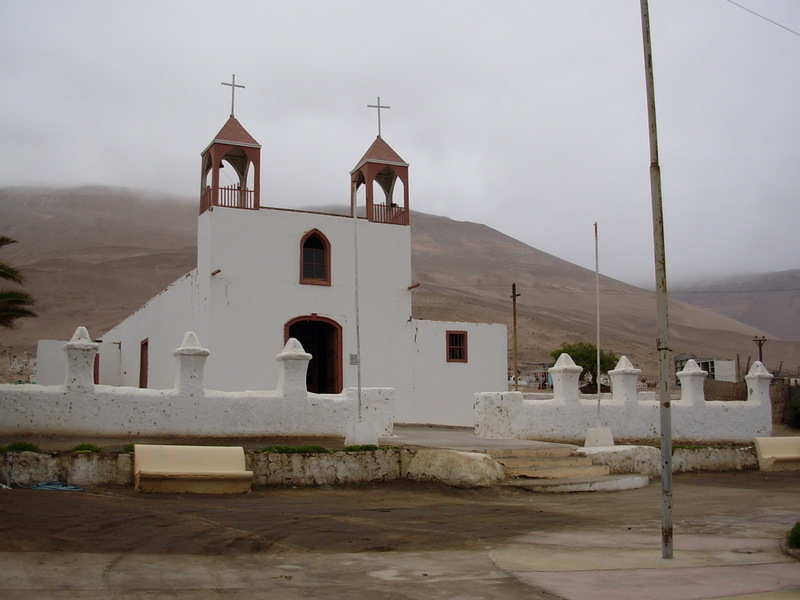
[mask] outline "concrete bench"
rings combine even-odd
[[[244,451],[242,447],[158,445],[135,444],[133,465],[135,487],[136,491],[152,492],[207,493],[238,493],[249,492],[253,481],[253,471],[246,471]]]
[[[760,471],[800,470],[800,437],[770,437],[768,438],[755,438],[756,447]]]

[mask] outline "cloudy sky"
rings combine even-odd
[[[0,186],[106,184],[196,197],[199,189],[199,154],[229,116],[231,74],[247,88],[236,95],[236,116],[262,145],[262,205],[293,207],[348,202],[349,172],[377,134],[376,111],[366,108],[381,96],[383,137],[409,164],[412,209],[487,224],[539,249],[594,269],[593,222],[599,222],[601,272],[624,281],[652,287],[653,262],[647,124],[640,11],[638,0],[457,0],[127,1],[0,0],[0,150]],[[673,286],[691,279],[800,268],[800,37],[725,0],[650,0],[669,280]],[[736,0],[740,4],[796,32],[800,31],[800,3],[795,0]]]

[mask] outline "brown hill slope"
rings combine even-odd
[[[731,278],[707,284],[684,287],[673,292],[672,297],[705,308],[759,328],[780,339],[787,340],[800,340],[800,269],[759,275]]]
[[[63,190],[16,188],[0,189],[0,232],[21,242],[5,249],[1,258],[23,269],[29,279],[26,288],[39,298],[39,318],[22,321],[16,330],[0,332],[0,344],[12,352],[34,351],[38,338],[69,338],[77,325],[86,325],[93,335],[99,335],[194,266],[197,206],[192,200],[169,198],[153,198],[137,191],[92,187]],[[486,226],[418,213],[412,219],[412,260],[415,280],[423,284],[414,291],[414,315],[421,318],[511,323],[511,283],[517,283],[519,293],[520,362],[525,366],[550,361],[549,352],[564,341],[595,340],[594,273],[526,245]],[[601,278],[602,345],[620,355],[625,354],[649,376],[655,374],[655,301],[652,293],[608,278]],[[740,353],[743,365],[756,348],[751,338],[764,332],[729,318],[675,301],[671,306],[671,338],[673,350],[718,358],[734,358]],[[775,369],[782,360],[788,365],[798,362],[800,344],[774,343],[769,347],[768,366]]]

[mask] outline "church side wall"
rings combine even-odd
[[[202,338],[202,319],[198,313],[196,284],[197,272],[193,271],[172,284],[135,313],[103,335],[104,346],[114,344],[119,346],[119,359],[117,365],[105,359],[107,355],[101,352],[100,365],[100,383],[106,385],[117,385],[135,387],[139,385],[141,342],[148,339],[148,387],[155,389],[170,389],[174,382],[174,367],[171,359],[172,351],[179,345],[186,331],[194,331]]]
[[[396,423],[421,423],[473,426],[475,422],[474,410],[475,394],[482,391],[507,389],[507,329],[505,325],[415,320],[410,324],[414,331],[414,349],[413,353],[414,387],[412,402],[404,406],[398,405]],[[467,362],[447,362],[447,331],[466,331],[468,347]]]

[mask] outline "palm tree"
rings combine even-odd
[[[25,317],[37,317],[36,313],[28,308],[35,303],[35,299],[29,294],[19,289],[2,288],[0,292],[0,327],[13,328],[17,319]],[[18,269],[0,260],[0,280],[10,281],[17,284],[24,284],[24,277]],[[0,236],[0,248],[17,241],[5,236]]]

